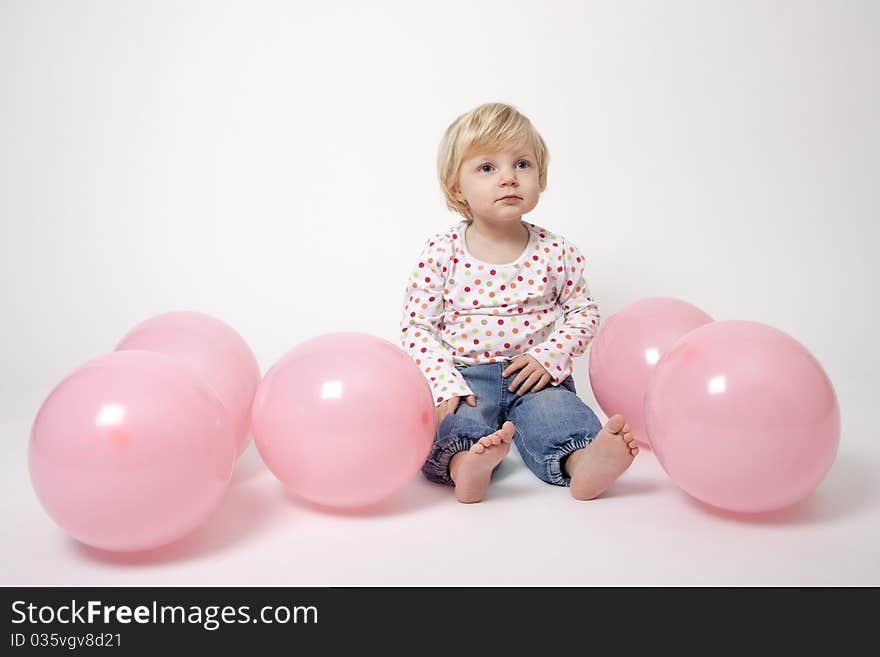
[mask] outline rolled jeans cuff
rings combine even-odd
[[[426,461],[422,467],[422,472],[429,481],[451,486],[455,485],[449,473],[449,465],[453,456],[460,451],[467,451],[479,439],[457,436],[450,436],[434,445]]]
[[[571,477],[565,474],[562,467],[562,461],[574,451],[587,447],[593,441],[593,436],[573,439],[561,447],[552,455],[546,459],[547,473],[549,482],[557,485],[570,487],[571,483]]]

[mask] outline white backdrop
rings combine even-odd
[[[857,403],[875,393],[879,215],[880,4],[872,2],[548,2],[447,0],[434,5],[406,2],[4,2],[0,3],[0,192],[2,304],[2,397],[6,443],[22,450],[30,420],[53,385],[82,362],[108,351],[137,322],[168,310],[198,310],[234,326],[252,347],[264,372],[291,347],[311,336],[339,330],[365,331],[395,341],[405,280],[425,238],[459,220],[445,209],[435,172],[436,147],[445,128],[457,115],[487,100],[511,103],[532,119],[550,147],[549,185],[529,220],[566,235],[590,260],[589,283],[604,317],[637,298],[660,295],[684,298],[718,319],[752,319],[790,332],[817,356],[841,394],[845,441],[869,439],[846,429]],[[589,396],[585,357],[575,367],[579,387]]]

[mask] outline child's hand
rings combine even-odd
[[[436,407],[437,423],[440,424],[445,416],[454,413],[460,402],[461,397],[454,396],[437,405]],[[476,406],[475,395],[468,395],[465,399],[468,405],[472,407]]]
[[[545,387],[553,379],[535,358],[528,354],[524,354],[513,359],[508,367],[503,371],[502,376],[506,377],[520,369],[520,372],[511,383],[508,389],[512,392],[516,392],[518,396],[522,396],[531,389],[534,393]]]

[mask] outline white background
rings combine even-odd
[[[3,468],[0,584],[880,584],[880,449],[873,407],[879,361],[876,348],[880,153],[880,6],[872,2],[447,2],[432,5],[406,2],[2,2],[0,6],[0,240]],[[395,340],[405,279],[426,237],[458,221],[444,206],[435,171],[436,148],[447,125],[463,112],[485,101],[509,102],[530,117],[550,147],[549,187],[528,219],[565,235],[588,256],[591,289],[605,317],[640,297],[671,296],[688,300],[718,319],[750,319],[778,327],[800,340],[824,366],[840,397],[843,431],[837,462],[817,492],[795,508],[758,518],[736,518],[698,505],[674,487],[651,454],[644,454],[604,499],[582,504],[531,476],[513,453],[483,505],[457,505],[450,490],[416,479],[376,511],[339,515],[308,507],[285,492],[251,449],[242,457],[224,504],[204,527],[179,544],[149,555],[106,555],[74,543],[44,514],[30,486],[25,460],[30,422],[53,386],[81,363],[110,350],[135,323],[168,310],[197,310],[223,319],[249,341],[264,372],[298,341],[327,332],[353,329]],[[593,405],[584,357],[574,370],[583,397]]]

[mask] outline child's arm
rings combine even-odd
[[[437,236],[428,242],[410,276],[404,299],[404,308],[401,323],[401,346],[417,364],[427,379],[432,389],[435,405],[440,404],[453,397],[466,397],[474,394],[454,366],[452,355],[441,339],[440,327],[443,318],[445,274],[443,268],[451,257],[453,252],[451,244],[444,244],[443,236]]]
[[[539,364],[545,368],[552,378],[553,385],[558,385],[572,373],[572,357],[583,354],[597,331],[600,319],[598,308],[591,296],[585,277],[585,259],[576,247],[562,240],[564,272],[560,272],[562,289],[557,301],[563,308],[564,323],[543,342],[534,346],[526,352],[537,360]]]

